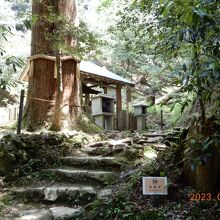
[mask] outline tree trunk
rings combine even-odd
[[[78,65],[75,60],[71,59],[62,61],[62,68],[57,71],[58,76],[62,71],[61,79],[54,77],[54,72],[57,65],[55,67],[55,61],[43,58],[32,59],[32,67],[29,73],[29,80],[25,119],[27,129],[32,131],[44,127],[50,128],[55,123],[61,130],[64,126],[64,120],[65,122],[65,127],[72,125],[81,104],[80,101],[80,74],[77,70]],[[43,54],[46,55],[55,56],[58,54],[59,48],[54,48],[54,42],[57,39],[52,39],[48,37],[48,33],[53,33],[54,30],[58,30],[55,23],[48,22],[47,17],[49,13],[48,9],[52,9],[58,15],[63,15],[74,25],[76,21],[76,17],[77,13],[75,0],[43,0],[42,2],[33,0],[32,5],[32,10],[33,16],[37,17],[37,21],[32,25],[31,55]],[[74,39],[66,36],[63,43],[70,47],[74,46]],[[60,91],[60,85],[62,85],[62,91]],[[62,122],[59,122],[60,118]]]
[[[205,103],[204,103],[202,95],[203,95],[203,90],[201,81],[200,76],[196,76],[197,90],[197,94],[199,102],[200,110],[200,114],[201,118],[200,119],[201,129],[203,128],[205,124],[206,116]],[[200,67],[198,47],[197,47],[195,43],[193,46],[194,58],[193,56],[194,66],[192,70],[193,76],[200,68]]]
[[[48,17],[49,13],[48,8],[54,7],[53,8],[53,12],[57,14],[58,15],[64,15],[68,21],[75,25],[77,21],[77,10],[75,0],[42,0],[41,4],[40,1],[34,0],[32,2],[32,16],[38,20],[32,25],[31,51],[31,55],[40,54],[44,54],[55,55],[58,49],[54,49],[54,42],[50,42],[53,40],[48,37],[48,33],[52,33],[57,28],[55,23],[49,22],[48,21]],[[70,38],[65,38],[64,40],[67,45],[70,46],[74,46],[74,39]]]

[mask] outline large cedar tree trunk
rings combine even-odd
[[[27,98],[26,110],[25,114],[26,128],[32,131],[43,127],[50,128],[56,118],[54,120],[55,114],[55,105],[57,96],[57,86],[58,80],[54,78],[54,63],[56,62],[47,59],[39,58],[32,60],[33,64],[32,73],[29,77],[28,93]],[[74,25],[76,21],[77,12],[75,0],[43,0],[40,4],[40,1],[32,0],[32,14],[37,17],[37,21],[33,24],[32,29],[31,55],[43,54],[51,56],[57,56],[59,50],[53,47],[54,43],[52,39],[48,38],[48,33],[52,33],[56,26],[55,24],[47,22],[48,11],[48,7],[52,7],[54,11],[57,15],[65,15],[68,20]],[[61,66],[62,70],[61,80],[62,88],[61,95],[59,94],[60,99],[58,103],[61,110],[61,121],[66,123],[61,123],[60,130],[64,127],[69,127],[74,124],[74,119],[78,111],[78,106],[80,106],[80,81],[79,73],[76,74],[76,62],[73,60],[67,60],[62,62]],[[64,43],[69,46],[74,46],[74,39],[67,38],[69,39],[63,39]]]

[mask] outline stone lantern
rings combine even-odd
[[[137,119],[137,130],[145,130],[146,128],[146,121],[147,109],[147,105],[143,103],[139,103],[137,104],[136,104],[132,107],[134,107],[134,115]]]
[[[94,96],[91,101],[92,107],[92,115],[95,121],[95,123],[104,129],[109,130],[113,130],[114,128],[114,98],[110,96],[104,94],[101,94]]]

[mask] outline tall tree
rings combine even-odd
[[[40,1],[32,0],[32,13],[36,21],[32,26],[31,54],[32,58],[30,62],[30,66],[28,92],[25,118],[27,130],[35,130],[45,126],[50,127],[55,124],[55,129],[57,130],[63,127],[68,127],[74,124],[73,120],[75,119],[80,103],[80,90],[79,71],[77,71],[77,63],[70,59],[63,61],[61,66],[59,63],[59,49],[58,45],[59,35],[59,24],[55,21],[51,20],[51,17],[60,17],[65,18],[66,22],[72,25],[76,25],[77,13],[76,3],[75,0],[44,0]],[[68,47],[74,47],[75,41],[70,35],[65,35],[61,43]],[[66,122],[60,124],[55,122],[57,119],[57,114],[54,121],[54,113],[61,110],[61,119]],[[54,57],[57,57],[56,61],[49,58]],[[58,76],[59,77],[54,77],[55,71]],[[62,90],[60,90],[60,85],[62,85]],[[59,98],[58,103],[55,98]],[[55,101],[56,103],[56,111],[55,110]]]

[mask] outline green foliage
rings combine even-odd
[[[102,63],[114,72],[125,77],[139,81],[142,88],[137,88],[143,93],[147,95],[152,94],[158,94],[162,89],[163,85],[167,82],[165,74],[161,74],[161,70],[166,67],[161,59],[155,59],[151,50],[151,47],[148,43],[149,36],[147,34],[149,27],[145,24],[149,24],[153,22],[152,17],[140,12],[139,8],[132,6],[130,1],[122,1],[118,2],[113,0],[111,3],[111,8],[109,5],[102,9],[102,13],[108,14],[106,22],[109,27],[107,28],[109,36],[106,44],[102,47],[103,55],[97,58]]]
[[[102,0],[100,5],[98,9],[98,11],[102,10],[104,8],[109,8],[111,6],[112,2],[112,0]]]
[[[96,202],[94,204],[92,212],[95,213],[97,213],[97,217],[98,217],[101,219],[105,220],[117,218],[122,219],[130,219],[133,217],[135,217],[134,206],[133,204],[129,204],[129,202],[127,202],[125,196],[122,194],[118,194],[113,200],[106,203],[104,208],[101,211],[100,208],[100,203]]]
[[[138,182],[143,174],[141,173],[143,172],[138,171],[140,172],[137,172],[131,175],[128,183],[127,190],[130,191],[134,190]]]
[[[220,137],[218,133],[216,133],[207,137],[203,136],[190,137],[187,139],[185,144],[186,148],[185,153],[184,151],[185,158],[184,158],[190,166],[192,171],[194,171],[197,166],[201,164],[201,165],[205,165],[206,164],[212,159],[215,154],[220,152],[219,146],[220,142]]]
[[[150,40],[149,43],[153,44],[156,39],[155,50],[157,56],[161,56],[163,53],[163,59],[174,64],[168,66],[173,70],[171,74],[174,84],[182,86],[182,91],[186,91],[191,93],[195,93],[200,102],[201,116],[204,123],[205,117],[205,103],[212,98],[213,91],[213,87],[220,82],[220,68],[219,57],[220,53],[219,40],[219,17],[220,5],[218,1],[202,1],[198,0],[192,1],[183,1],[179,0],[169,1],[162,1],[156,3],[158,4],[144,3],[149,5],[145,11],[151,10],[155,12],[154,14],[157,20],[157,24],[154,25],[156,31],[151,32]]]
[[[0,89],[9,91],[11,87],[15,87],[17,84],[16,80],[15,82],[17,70],[23,67],[24,63],[23,59],[18,57],[12,56],[8,56],[6,55],[5,57],[4,55],[0,61]]]
[[[49,14],[45,19],[51,24],[51,25],[55,27],[52,32],[47,34],[47,37],[53,42],[53,46],[55,50],[63,51],[61,52],[64,53],[79,57],[80,59],[82,58],[86,59],[89,56],[93,56],[99,52],[96,46],[100,44],[103,43],[99,40],[98,35],[90,31],[86,23],[82,22],[79,23],[79,26],[74,25],[67,19],[65,15],[58,15],[54,12],[54,8],[50,6],[49,8],[48,6]],[[73,46],[67,45],[64,43],[64,39],[72,39],[70,38],[74,39],[74,44]]]
[[[2,194],[0,198],[0,211],[4,210],[8,205],[9,207],[15,198],[14,197],[14,196],[9,193],[5,194]]]
[[[15,26],[16,30],[19,31],[26,32],[26,31],[31,29],[32,21],[31,8],[31,4],[29,0],[12,0],[12,4],[13,2],[11,9],[12,10],[16,13],[16,16],[18,21]]]
[[[13,36],[14,31],[13,33],[14,26],[10,25],[4,23],[4,17],[1,16],[0,18],[2,22],[0,25],[0,89],[5,90],[10,90],[10,87],[15,87],[16,85],[16,80],[15,82],[17,70],[22,67],[24,63],[23,62],[22,58],[13,56],[14,55],[10,55],[8,51],[6,51],[6,46],[8,43],[8,39]]]
[[[4,24],[0,24],[0,54],[2,57],[5,52],[4,45],[5,41],[6,43],[8,39],[8,35],[12,35],[11,28],[11,26]]]
[[[204,123],[207,111],[207,103],[212,101],[213,95],[213,91],[218,91],[220,76],[220,66],[219,59],[220,53],[219,22],[220,6],[219,1],[203,1],[199,0],[191,1],[177,0],[169,1],[165,0],[159,1],[148,1],[144,0],[124,1],[119,2],[112,0],[110,4],[105,5],[102,10],[106,7],[106,13],[113,18],[110,19],[108,32],[111,37],[103,49],[105,55],[101,57],[104,63],[114,71],[124,76],[130,77],[141,82],[138,89],[145,94],[157,94],[161,95],[164,87],[171,86],[177,86],[181,88],[180,92],[182,96],[185,96],[185,102],[181,101],[182,113],[191,100],[186,97],[193,94],[196,99],[199,100],[201,121]]]

